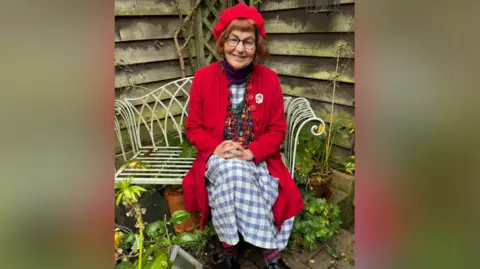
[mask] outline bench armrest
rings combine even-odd
[[[312,123],[311,130],[312,136],[319,136],[323,134],[325,128],[321,128],[319,133],[318,130],[319,126],[325,127],[325,122],[321,118],[317,117],[312,108],[309,101],[306,98],[300,97],[290,100],[285,107],[285,112],[288,126],[287,133],[284,143],[284,149],[285,163],[291,174],[292,178],[294,178],[295,165],[295,161],[298,141],[300,132],[308,123]]]
[[[134,133],[132,128],[134,124],[132,123],[132,119],[127,108],[127,104],[119,100],[115,100],[114,109],[115,107],[114,120],[114,130],[117,141],[120,147],[122,156],[125,162],[127,161],[126,153],[127,154],[123,141],[122,128],[125,128],[127,131],[127,133],[123,135],[127,135],[129,140],[132,147],[132,151],[135,153],[139,150],[136,146]]]

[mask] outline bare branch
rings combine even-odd
[[[185,40],[185,44],[181,47],[178,40],[178,36],[180,32],[184,27],[192,18],[196,10],[199,6],[202,0],[197,0],[194,6],[191,11],[181,22],[174,34],[174,40],[177,51],[177,54],[179,58],[180,65],[182,77],[183,79],[185,76],[185,66],[184,59],[182,53],[182,49],[184,49],[186,45],[191,38],[191,36]],[[177,1],[175,0],[175,4],[178,10],[179,10],[179,16],[181,19],[181,13],[182,13],[180,9]]]

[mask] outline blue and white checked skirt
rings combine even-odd
[[[236,245],[239,241],[238,233],[242,234],[245,241],[260,248],[281,250],[286,247],[292,229],[294,218],[288,219],[282,225],[280,233],[274,224],[272,207],[278,195],[278,180],[269,174],[267,166],[264,162],[256,165],[252,162],[233,159],[224,159],[213,155],[208,159],[206,176],[208,180],[207,187],[212,215],[212,222],[220,240],[230,245]]]

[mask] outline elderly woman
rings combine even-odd
[[[192,212],[200,212],[202,216],[200,227],[203,230],[210,215],[215,229],[224,247],[224,255],[213,268],[240,268],[236,258],[240,233],[246,242],[263,249],[267,269],[278,269],[289,268],[280,257],[280,251],[286,247],[292,229],[293,219],[303,208],[303,201],[300,192],[282,161],[279,148],[285,137],[287,129],[283,103],[283,96],[278,77],[275,72],[257,63],[267,56],[266,34],[262,15],[253,7],[240,4],[223,11],[217,24],[214,29],[214,36],[218,53],[224,56],[224,60],[212,64],[197,71],[191,87],[188,117],[186,121],[186,135],[198,152],[195,162],[183,181],[186,209]]]

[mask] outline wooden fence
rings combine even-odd
[[[334,78],[338,81],[334,103],[334,118],[338,119],[346,127],[350,128],[354,126],[354,57],[353,53],[354,35],[354,0],[341,0],[340,11],[328,13],[307,13],[307,0],[282,1],[278,0],[262,0],[257,7],[264,17],[268,43],[271,55],[265,65],[278,73],[284,94],[309,98],[317,115],[327,120],[331,106]],[[174,43],[173,36],[181,21],[179,9],[184,17],[191,12],[196,0],[115,0],[115,90],[117,98],[140,96],[150,89],[155,88],[181,76],[181,71]],[[221,59],[215,50],[215,43],[212,32],[222,10],[237,3],[231,0],[202,0],[191,23],[186,24],[184,38],[192,30],[193,36],[184,52],[186,75],[191,75],[199,68]],[[335,140],[335,154],[341,162],[351,155],[353,146],[353,138]],[[180,44],[185,41],[180,37]]]

